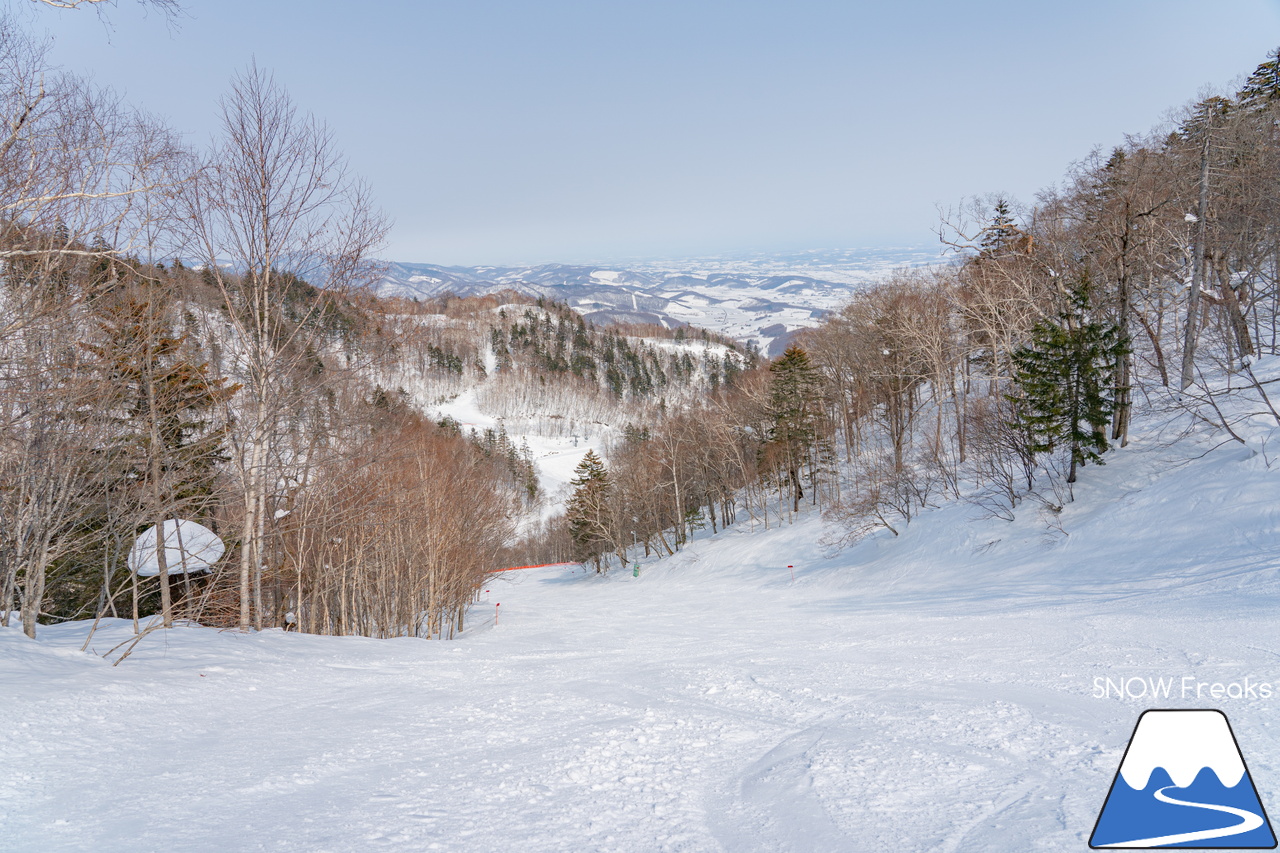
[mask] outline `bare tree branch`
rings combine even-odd
[[[84,7],[99,9],[103,7],[116,5],[117,0],[30,0],[37,4],[59,9],[72,10]],[[181,6],[178,0],[137,0],[141,5],[157,9],[169,17],[176,16],[181,10]]]

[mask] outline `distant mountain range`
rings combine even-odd
[[[376,288],[379,295],[424,298],[450,293],[465,296],[510,289],[563,302],[598,324],[640,322],[674,326],[692,323],[746,342],[752,340],[768,355],[778,355],[797,330],[816,325],[827,312],[841,307],[854,290],[896,268],[938,262],[938,253],[917,248],[812,251],[782,255],[740,256],[671,261],[638,261],[607,265],[546,264],[530,267],[459,267],[393,262]]]

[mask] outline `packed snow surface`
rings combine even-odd
[[[128,622],[107,622],[81,654],[86,623],[44,628],[34,643],[14,628],[0,631],[0,849],[15,851],[420,851],[1083,851],[1139,713],[1148,708],[1220,708],[1229,717],[1264,806],[1280,812],[1280,641],[1277,629],[1280,504],[1272,430],[1249,432],[1251,447],[1184,440],[1170,447],[1149,434],[1082,473],[1075,501],[1046,519],[1027,505],[1013,522],[975,518],[974,508],[958,503],[923,513],[896,537],[884,531],[839,552],[827,543],[835,531],[815,516],[766,531],[746,523],[694,542],[677,556],[601,578],[567,566],[494,575],[460,640],[327,638],[271,631],[251,635],[189,626],[151,633],[118,668],[100,656],[129,636]]]

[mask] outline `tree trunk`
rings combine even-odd
[[[154,374],[154,358],[149,346],[145,355],[148,370],[144,378],[148,402],[149,430],[149,467],[151,483],[151,514],[156,532],[156,554],[161,595],[162,617],[164,628],[171,628],[173,623],[173,613],[170,589],[164,523],[167,513],[167,508],[162,500],[162,480],[163,472],[161,462],[158,407],[156,399],[156,378]]]
[[[1206,220],[1208,203],[1211,127],[1207,125],[1202,149],[1197,214],[1197,230],[1192,252],[1192,280],[1188,298],[1188,305],[1180,379],[1180,390],[1185,390],[1191,385],[1194,378],[1194,359],[1200,323],[1200,292],[1203,282],[1204,260],[1206,252]]]
[[[23,629],[26,636],[35,640],[40,608],[42,603],[47,573],[48,547],[41,549],[38,559],[28,566],[28,576],[25,583],[21,602],[21,612]]]
[[[1241,310],[1239,298],[1231,283],[1231,276],[1227,257],[1224,252],[1217,260],[1219,287],[1222,295],[1223,309],[1226,313],[1240,359],[1255,353],[1247,322]]]
[[[259,489],[256,517],[256,558],[254,562],[253,585],[254,627],[260,631],[264,626],[264,611],[262,581],[265,564],[265,526],[266,504],[265,485]]]
[[[1126,351],[1117,361],[1114,377],[1114,407],[1111,439],[1120,441],[1120,447],[1127,446],[1131,407],[1131,376],[1132,348],[1126,345]],[[1129,221],[1126,207],[1125,228],[1121,239],[1120,266],[1118,278],[1118,298],[1117,325],[1124,341],[1128,342],[1131,307],[1131,287],[1128,258],[1129,246]]]
[[[1145,316],[1139,312],[1138,318],[1151,343],[1154,356],[1156,360],[1156,365],[1161,377],[1163,387],[1169,387],[1170,381],[1167,362],[1160,342],[1158,329],[1153,328]]]

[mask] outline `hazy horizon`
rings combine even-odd
[[[382,262],[465,269],[489,267],[515,269],[548,265],[615,267],[624,268],[679,268],[709,263],[798,262],[806,259],[836,264],[842,255],[844,260],[869,260],[877,254],[902,257],[936,254],[940,259],[944,258],[943,248],[940,244],[936,247],[929,245],[887,245],[768,250],[744,250],[676,256],[669,255],[598,257],[587,256],[520,260],[504,263],[442,263],[432,260],[397,258],[382,256]]]

